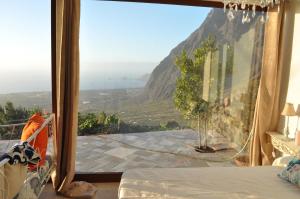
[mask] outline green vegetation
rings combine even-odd
[[[200,47],[194,51],[194,60],[188,57],[186,52],[183,51],[182,55],[177,57],[176,64],[180,71],[181,75],[177,80],[176,84],[176,88],[174,98],[174,102],[177,109],[180,110],[187,119],[198,118],[208,107],[208,102],[205,101],[202,96],[203,92],[204,67],[204,65],[208,54],[216,50],[215,45],[215,41],[212,37],[208,37],[208,39],[204,41]]]
[[[108,134],[117,133],[133,133],[155,131],[162,131],[166,130],[179,129],[181,128],[180,124],[176,121],[172,120],[166,122],[162,122],[157,125],[149,125],[129,122],[122,120],[119,115],[115,114],[108,114],[103,111],[99,113],[78,113],[78,135]],[[37,112],[42,112],[41,108],[36,107],[29,109],[24,108],[20,106],[15,108],[12,102],[7,102],[4,107],[0,105],[0,125],[14,124],[26,122],[31,115]],[[15,127],[13,125],[9,127],[0,127],[0,139],[19,139],[22,131],[23,126]]]
[[[179,129],[180,125],[175,121],[170,121],[164,124],[163,123],[159,125],[154,126],[146,125],[141,125],[137,124],[127,123],[121,120],[119,116],[115,114],[110,115],[104,112],[100,112],[99,114],[91,113],[83,114],[79,113],[78,116],[78,135],[87,135],[103,133],[101,134],[124,133],[133,133],[142,132],[157,131],[161,131],[175,129]]]
[[[78,115],[78,135],[85,135],[101,133],[115,133],[119,132],[120,126],[120,120],[118,116],[116,114],[108,115],[104,112],[101,112],[98,116],[94,113],[81,114],[80,112]]]
[[[37,107],[35,107],[31,109],[26,109],[22,107],[19,107],[15,108],[12,102],[5,102],[7,103],[3,106],[0,105],[0,125],[22,123],[26,122],[29,117],[33,114],[37,112],[42,112],[41,108]],[[20,137],[20,133],[23,127],[21,126],[16,127],[12,126],[13,127],[1,127],[0,130],[0,139],[16,139]]]
[[[208,37],[198,48],[194,50],[192,58],[184,50],[181,55],[176,57],[176,66],[180,71],[180,75],[177,79],[176,84],[176,88],[173,99],[176,109],[180,111],[183,116],[191,122],[193,127],[197,127],[199,135],[199,148],[201,144],[200,128],[203,128],[204,135],[206,138],[207,129],[211,130],[228,138],[233,142],[242,145],[246,141],[252,126],[256,97],[260,79],[257,73],[258,69],[254,67],[250,69],[250,79],[248,80],[248,86],[243,87],[239,87],[238,83],[243,81],[242,76],[238,71],[234,71],[234,68],[241,67],[234,64],[234,46],[230,44],[222,45],[218,44],[221,50],[219,52],[214,37]],[[220,60],[224,62],[224,52],[226,52],[226,59],[224,64]]]
[[[181,56],[178,56],[176,60],[176,64],[180,71],[181,76],[177,78],[176,84],[176,88],[174,98],[174,103],[177,109],[183,114],[185,118],[193,120],[197,119],[198,123],[199,143],[199,148],[201,145],[200,124],[201,120],[204,124],[204,131],[206,135],[206,127],[208,116],[209,111],[210,107],[210,103],[203,99],[204,70],[204,69],[207,56],[212,56],[212,53],[217,50],[215,46],[215,39],[212,37],[208,37],[201,45],[201,46],[194,51],[194,58],[192,59],[188,57],[185,51],[182,52]]]
[[[160,126],[160,124],[165,124],[171,121],[177,121],[180,125],[182,127],[188,126],[187,122],[182,116],[179,111],[176,110],[172,99],[160,100],[146,100],[140,99],[141,95],[144,91],[141,87],[134,89],[123,89],[101,90],[80,90],[79,111],[81,114],[94,113],[98,116],[99,111],[103,111],[108,114],[116,114],[126,123],[143,126]],[[36,92],[32,93],[1,94],[0,95],[0,104],[4,105],[7,101],[11,101],[16,106],[26,107],[27,109],[31,109],[36,106],[42,107],[44,111],[44,108],[47,112],[51,112],[51,93],[45,93]],[[85,101],[89,101],[91,103],[84,104]]]

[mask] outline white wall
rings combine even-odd
[[[286,101],[294,104],[295,109],[297,109],[298,104],[300,104],[300,1],[292,1],[295,6],[295,21],[294,28],[292,52],[292,56],[290,74],[289,84],[288,89],[287,99]],[[297,126],[297,117],[291,117],[290,122],[290,131],[291,137],[294,137],[293,133],[294,133]],[[299,129],[300,127],[300,121],[298,127]]]

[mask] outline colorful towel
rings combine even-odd
[[[41,159],[39,154],[27,143],[29,142],[23,142],[22,144],[18,144],[14,145],[12,150],[10,152],[6,153],[0,157],[0,161],[4,160],[5,159],[9,159],[9,164],[14,165],[12,164],[17,164],[19,163],[25,165],[29,164],[32,165],[37,165]]]

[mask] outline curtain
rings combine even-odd
[[[250,148],[250,163],[252,166],[265,165],[270,165],[273,161],[273,155],[272,157],[273,148],[270,137],[265,133],[269,131],[277,131],[280,119],[280,114],[286,99],[291,53],[293,23],[293,16],[292,7],[288,1],[282,1],[280,7],[271,8],[269,12],[269,18],[266,23],[265,28],[265,33],[262,68],[260,84],[257,98],[252,131],[254,132]]]
[[[52,65],[52,87],[53,111],[56,116],[56,132],[53,138],[55,144],[54,149],[56,169],[52,177],[55,190],[61,193],[65,191],[69,186],[73,179],[75,170],[75,166],[77,127],[78,108],[79,88],[79,36],[80,14],[80,0],[55,0],[52,9],[54,8],[55,16],[54,18],[52,15],[52,20],[55,18],[55,26],[54,37],[52,33],[52,42],[56,42],[52,46],[55,58],[55,62]]]

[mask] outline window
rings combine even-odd
[[[131,168],[174,167],[189,167],[214,166],[212,160],[222,160],[232,156],[246,143],[251,127],[260,74],[264,26],[260,19],[262,15],[258,12],[252,23],[242,24],[242,12],[233,20],[229,22],[223,9],[168,5],[115,2],[99,2],[82,0],[81,17],[80,48],[81,71],[77,157],[76,170],[87,172],[122,172]],[[212,153],[200,153],[195,150],[201,145],[200,151],[204,152],[204,145],[214,149],[227,149]]]
[[[45,0],[41,1],[35,0],[29,0],[25,1],[19,0],[13,0],[9,1],[0,1],[0,24],[1,28],[0,37],[0,53],[1,57],[0,62],[0,125],[7,125],[25,122],[36,109],[40,109],[44,112],[51,112],[51,27],[50,0]],[[12,126],[6,127],[0,126],[0,139],[4,139],[4,143],[9,142],[6,140],[15,140],[20,138],[21,133],[23,126],[14,127]],[[2,147],[8,147],[8,145],[0,143],[0,152],[2,152]]]

